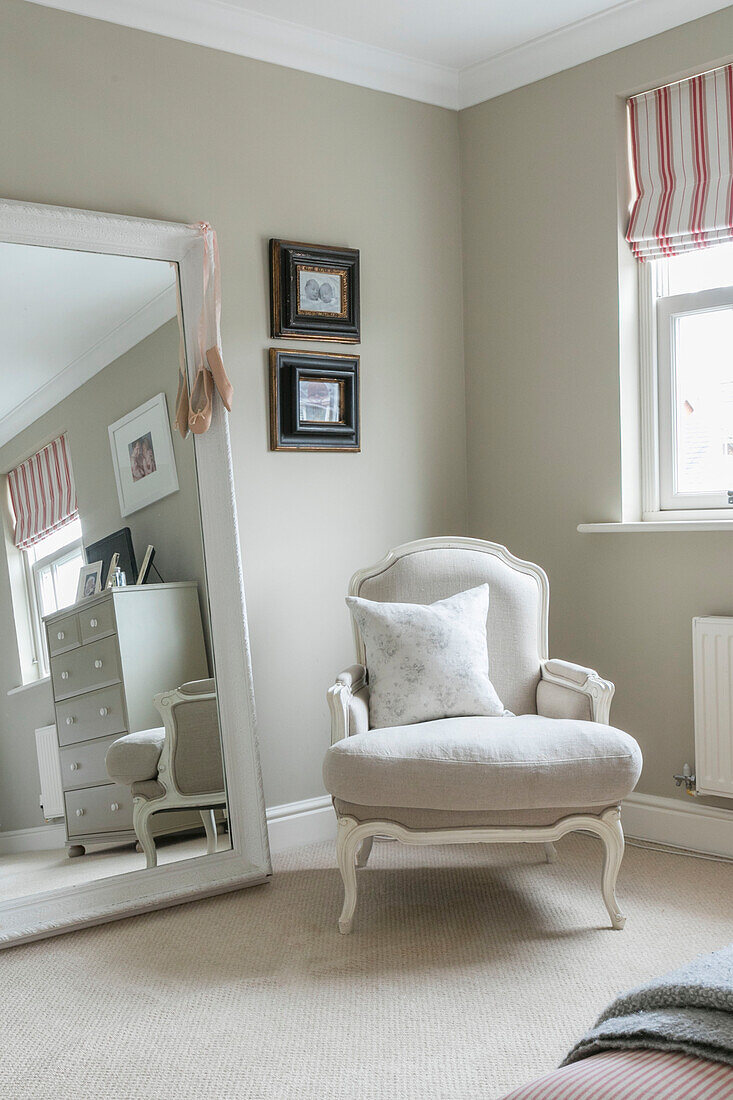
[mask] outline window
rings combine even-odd
[[[642,346],[642,393],[648,407],[644,411],[644,422],[648,427],[644,450],[645,484],[644,518],[664,513],[667,517],[692,518],[692,512],[721,514],[720,509],[733,511],[733,243],[640,264],[642,287],[642,311],[651,322],[641,329],[646,332],[646,346]]]
[[[85,563],[80,520],[77,518],[22,552],[25,566],[29,609],[35,640],[36,660],[41,677],[49,674],[49,666],[45,635],[41,618],[75,602],[80,567]]]

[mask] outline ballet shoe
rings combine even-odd
[[[227,411],[231,411],[233,392],[233,387],[226,373],[219,348],[215,346],[208,349],[206,356],[216,388],[223,403]]]
[[[211,374],[203,365],[198,371],[191,394],[189,404],[190,409],[188,423],[191,431],[195,434],[204,434],[210,427],[212,415],[212,400],[214,387]]]

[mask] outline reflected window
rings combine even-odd
[[[85,563],[80,519],[76,518],[61,528],[22,552],[25,558],[30,616],[35,628],[37,658],[43,675],[48,675],[49,669],[45,632],[42,628],[42,617],[75,603],[77,585],[80,569]]]

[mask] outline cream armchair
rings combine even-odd
[[[440,538],[411,542],[390,552],[381,562],[353,576],[349,594],[378,601],[429,603],[488,582],[491,597],[487,631],[490,677],[511,718],[451,718],[387,729],[369,729],[368,655],[356,626],[354,630],[358,663],[342,672],[328,692],[332,743],[324,762],[324,782],[333,799],[338,821],[337,857],[346,895],[338,927],[343,934],[351,931],[357,896],[357,868],[366,865],[375,835],[387,835],[407,844],[462,843],[543,843],[548,861],[556,859],[555,842],[571,831],[582,830],[599,836],[604,846],[602,895],[614,929],[623,929],[625,920],[616,901],[615,886],[624,850],[619,803],[634,789],[641,770],[641,751],[633,737],[607,724],[615,686],[592,670],[563,660],[548,659],[549,582],[542,568],[516,558],[501,545],[472,539]]]
[[[113,781],[130,786],[133,799],[133,826],[149,868],[157,866],[157,854],[151,826],[153,816],[161,811],[198,809],[206,832],[208,854],[216,852],[217,840],[215,809],[226,805],[216,693],[214,679],[186,683],[175,690],[162,693],[153,698],[165,726],[125,735],[113,742],[106,755],[107,772]]]

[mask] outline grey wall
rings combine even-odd
[[[223,277],[223,337],[226,365],[237,390],[230,425],[251,633],[266,801],[277,805],[322,793],[320,770],[329,735],[324,693],[337,671],[354,657],[344,596],[350,574],[402,540],[463,529],[465,521],[465,401],[463,375],[458,133],[455,113],[376,92],[12,0],[4,0],[0,58],[0,193],[10,197],[185,222],[209,220],[218,231]],[[344,455],[269,453],[265,350],[268,342],[267,239],[274,236],[362,249],[362,453]]]
[[[0,471],[4,473],[54,437],[67,431],[75,477],[80,515],[85,542],[89,543],[129,525],[138,562],[150,542],[156,547],[156,561],[166,581],[196,580],[204,604],[205,582],[193,443],[172,435],[180,491],[122,519],[119,511],[107,426],[162,391],[166,394],[169,413],[173,416],[178,376],[178,321],[171,320],[110,365],[0,449]],[[44,823],[38,803],[39,786],[34,729],[53,722],[53,706],[50,686],[45,682],[8,697],[7,692],[21,683],[6,560],[0,561],[0,621],[4,627],[0,635],[0,832],[24,828]]]
[[[551,587],[551,654],[594,666],[618,685],[611,719],[634,734],[642,744],[646,762],[639,789],[655,795],[685,797],[672,785],[671,774],[693,758],[691,617],[733,611],[733,538],[729,533],[589,535],[576,532],[577,523],[621,518],[619,372],[633,372],[634,319],[633,266],[619,232],[617,169],[623,166],[623,99],[629,93],[714,66],[733,40],[733,9],[729,9],[462,112],[460,119],[463,192],[464,279],[470,534],[506,543],[518,555],[540,562],[549,572]],[[628,308],[622,319],[620,359],[619,291]]]

